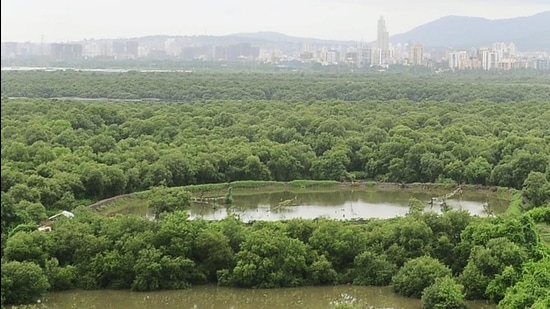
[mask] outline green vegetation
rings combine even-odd
[[[550,75],[532,72],[525,75],[497,74],[441,74],[404,74],[400,72],[379,74],[332,72],[321,73],[315,72],[259,72],[232,70],[225,71],[215,70],[206,70],[189,74],[174,72],[144,72],[132,71],[125,73],[91,72],[67,70],[51,72],[39,71],[1,71],[1,97],[24,97],[45,98],[68,97],[127,99],[156,99],[166,101],[192,102],[214,100],[318,102],[345,101],[349,102],[405,100],[419,102],[431,101],[461,103],[477,101],[502,103],[507,102],[527,102],[531,101],[548,102],[550,98]]]
[[[124,198],[119,199],[96,208],[95,210],[103,215],[108,216],[113,216],[117,214],[139,214],[145,216],[149,213],[149,208],[150,204],[146,194],[141,195],[134,195],[130,197]]]
[[[379,255],[369,251],[365,251],[354,258],[354,272],[355,270],[353,284],[360,285],[385,286],[390,284],[392,277],[396,274],[398,269],[396,265],[388,260],[384,255]]]
[[[445,277],[443,278],[437,278],[434,283],[425,289],[422,294],[422,303],[424,309],[462,309],[466,308],[464,299],[463,286],[457,283],[451,277]]]
[[[164,213],[155,221],[133,215],[102,216],[85,207],[74,209],[76,216],[71,219],[63,218],[52,222],[52,232],[20,231],[9,238],[3,251],[2,282],[13,282],[20,272],[10,271],[8,264],[17,269],[23,264],[33,266],[36,274],[42,276],[52,291],[76,288],[91,289],[132,289],[138,291],[185,288],[195,284],[214,283],[231,286],[265,288],[328,284],[365,284],[386,285],[390,283],[398,293],[419,298],[424,290],[440,278],[451,276],[465,287],[466,298],[492,299],[496,302],[506,298],[515,299],[508,293],[512,291],[522,297],[522,281],[526,287],[534,279],[543,291],[547,280],[534,271],[532,279],[524,265],[546,265],[550,249],[541,242],[529,213],[513,218],[504,219],[497,217],[475,218],[463,211],[449,211],[440,215],[432,213],[412,213],[406,216],[387,220],[377,219],[359,222],[322,219],[311,220],[295,219],[283,222],[258,222],[245,223],[233,217],[218,221],[189,220],[185,212]],[[17,285],[2,284],[7,302],[25,302],[31,299],[15,298]],[[30,296],[35,301],[45,291],[42,284],[41,289]],[[429,293],[447,293],[443,286]],[[525,301],[538,301],[540,293]]]
[[[423,256],[421,257],[412,259],[406,262],[396,275],[392,279],[391,285],[395,292],[404,296],[417,298],[421,298],[423,290],[435,283],[437,279],[446,277],[451,275],[451,270],[446,266],[436,259],[428,256]]]
[[[550,224],[546,223],[547,224],[540,224],[538,225],[540,233],[541,239],[546,245],[550,246]]]
[[[156,186],[185,186],[194,193],[215,188],[225,190],[230,184],[233,189],[259,186],[254,180],[264,182],[266,186],[277,185],[274,181],[288,182],[291,187],[320,186],[319,182],[311,183],[307,180],[327,180],[326,184],[357,179],[411,183],[440,182],[443,189],[464,182],[479,185],[489,185],[525,189],[520,204],[529,208],[524,199],[536,205],[547,199],[547,184],[537,182],[548,175],[548,136],[543,133],[549,131],[548,116],[549,104],[539,102],[516,104],[477,102],[459,104],[431,101],[414,104],[404,100],[388,102],[336,102],[318,104],[264,101],[236,102],[197,102],[186,104],[147,103],[83,102],[11,99],[2,101],[2,181],[5,204],[19,204],[18,209],[25,209],[25,220],[36,220],[61,209],[69,209],[120,194],[146,190]]]
[[[291,187],[298,188],[302,188],[323,187],[329,187],[333,186],[339,182],[332,180],[319,180],[315,181],[305,180],[294,180],[289,182],[289,186]]]
[[[328,284],[392,285],[397,293],[424,299],[425,308],[459,308],[463,297],[492,300],[502,308],[544,307],[548,300],[548,226],[550,222],[550,94],[547,76],[502,77],[444,76],[421,79],[395,74],[384,75],[291,73],[218,74],[47,72],[2,72],[1,108],[2,301],[6,303],[31,303],[47,291],[71,289],[132,289],[138,291],[186,288],[194,284],[214,283],[231,286],[265,288]],[[475,218],[465,212],[423,213],[418,201],[411,200],[407,216],[385,220],[333,221],[325,219],[243,223],[233,216],[217,222],[189,220],[185,210],[208,191],[222,192],[224,204],[232,203],[232,190],[266,188],[295,189],[334,186],[343,181],[355,186],[358,180],[371,190],[376,182],[390,182],[435,190],[453,188],[459,185],[488,188],[514,195],[513,201],[506,215]],[[115,208],[129,202],[154,210],[157,220],[129,215],[103,216],[87,205],[124,194],[132,194],[114,202]],[[140,102],[61,100],[45,98],[70,96],[120,98],[158,98],[171,102]],[[50,222],[46,218],[67,209],[77,215],[70,219],[61,216]],[[36,230],[41,223],[50,224],[51,233]],[[5,99],[14,96],[37,97],[24,99]]]
[[[50,286],[42,268],[33,262],[25,262],[11,261],[6,263],[2,263],[1,271],[2,283],[2,302],[11,303],[30,303],[38,299],[47,291]]]
[[[547,308],[550,304],[550,259],[547,257],[542,260],[537,262],[531,262],[524,265],[523,272],[520,279],[508,290],[503,300],[499,303],[498,308]]]
[[[147,196],[148,204],[148,208],[153,210],[154,213],[157,217],[161,214],[167,212],[182,211],[188,208],[191,204],[191,193],[181,188],[175,188],[179,190],[167,190],[161,187],[154,187],[148,192]]]

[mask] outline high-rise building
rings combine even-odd
[[[187,46],[188,47],[183,47],[181,53],[180,58],[183,60],[189,61],[194,59],[195,57],[196,52],[196,48]]]
[[[507,51],[507,47],[505,43],[503,42],[495,42],[497,43],[493,43],[492,50],[492,51],[497,53],[498,54],[498,58],[500,59],[504,58],[505,55]]]
[[[134,59],[138,58],[139,48],[139,42],[137,41],[127,41],[126,44],[126,53],[128,57]]]
[[[303,42],[302,45],[302,52],[305,53],[312,52],[313,49],[312,46],[311,42]]]
[[[538,70],[550,70],[550,59],[536,59],[535,62],[535,68]]]
[[[389,50],[389,34],[386,28],[385,21],[382,15],[378,21],[377,34],[377,48],[383,51],[385,51]]]
[[[227,60],[227,47],[223,46],[215,46],[214,49],[214,60],[218,61]]]
[[[480,49],[479,53],[481,56],[481,61],[483,70],[489,70],[498,69],[498,62],[500,61],[499,54],[498,52],[491,51],[488,49]]]
[[[114,55],[117,59],[121,59],[125,56],[126,52],[126,43],[122,41],[116,41],[112,42],[112,50]]]
[[[74,44],[52,43],[51,46],[52,57],[54,61],[76,61],[81,60],[82,54],[82,44]]]
[[[139,41],[113,41],[112,44],[112,53],[115,59],[134,59],[138,58]]]
[[[465,51],[457,51],[459,52],[454,52],[448,53],[448,65],[451,70],[460,70],[464,68],[465,62],[468,58],[469,60],[468,53]]]
[[[512,41],[508,46],[508,53],[510,57],[514,57],[516,55],[517,51],[517,49],[514,43]]]
[[[163,50],[165,51],[167,55],[172,56],[179,56],[183,47],[183,43],[181,39],[175,38],[169,38],[165,40]]]
[[[340,53],[338,50],[332,49],[327,51],[325,60],[327,64],[338,64],[340,61]]]
[[[242,52],[242,46],[239,44],[232,44],[227,47],[227,51],[226,56],[227,60],[232,61],[234,61],[240,59],[242,55],[244,57],[243,53]]]
[[[371,48],[366,45],[361,45],[357,50],[357,64],[358,68],[361,68],[370,67],[372,63],[372,54],[373,52]]]
[[[419,44],[414,44],[409,47],[409,63],[413,65],[421,65],[425,62],[423,60],[424,58],[424,49],[423,45]]]
[[[2,58],[15,58],[18,54],[18,43],[16,42],[3,42],[2,45],[1,52]]]

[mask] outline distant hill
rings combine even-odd
[[[495,42],[503,42],[507,43],[514,42],[520,51],[550,51],[550,10],[532,16],[493,20],[477,17],[455,16],[447,16],[417,27],[407,32],[389,37],[392,43],[421,43],[430,48],[442,48],[451,47],[467,49],[490,45]],[[265,32],[236,33],[222,36],[202,35],[180,36],[158,35],[131,38],[140,42],[140,45],[163,49],[165,45],[165,40],[170,38],[183,39],[190,43],[196,43],[204,45],[226,45],[246,42],[258,46],[266,48],[276,48],[289,52],[301,48],[304,42],[328,46],[357,46],[358,41],[350,41],[330,40],[292,36],[281,33]]]
[[[459,16],[447,16],[417,27],[407,32],[389,37],[392,43],[405,43],[410,42],[421,43],[429,47],[451,47],[464,48],[477,47],[490,44],[496,42],[514,42],[519,49],[524,51],[529,50],[550,51],[550,11],[546,11],[532,16],[503,19],[491,20],[483,18]]]
[[[267,32],[262,32],[240,33],[229,34],[225,36],[247,39],[266,41],[279,42],[290,42],[295,43],[299,41],[304,39],[303,38],[295,37],[287,35],[282,33],[274,32]]]
[[[272,42],[278,42],[297,43],[301,44],[304,42],[330,44],[356,45],[358,43],[355,41],[349,41],[329,40],[313,38],[308,38],[291,36],[284,34],[276,32],[254,32],[252,33],[238,33],[227,35],[227,37],[231,37]]]
[[[243,43],[249,43],[255,46],[259,46],[265,48],[275,48],[280,49],[285,52],[290,52],[301,49],[304,42],[308,42],[314,44],[320,44],[332,46],[356,46],[358,42],[352,41],[324,40],[324,39],[297,37],[275,32],[252,32],[248,33],[237,33],[219,36],[213,35],[189,35],[185,36],[163,35],[157,35],[129,38],[129,40],[134,40],[139,42],[141,46],[146,46],[157,49],[164,49],[166,39],[174,39],[183,40],[189,43],[205,45],[206,46],[227,45]],[[80,44],[86,41],[79,41]]]

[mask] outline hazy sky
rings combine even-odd
[[[350,40],[375,40],[377,19],[383,14],[390,35],[407,31],[419,25],[447,15],[461,15],[483,17],[492,19],[531,15],[540,12],[550,10],[550,0],[338,0],[142,0],[1,0],[1,41],[40,41],[42,36],[45,42],[60,42],[96,38],[122,38],[156,34],[179,35],[195,35],[199,34],[222,35],[240,32],[274,31],[296,36]]]

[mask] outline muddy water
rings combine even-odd
[[[440,212],[441,208],[437,205],[432,207],[429,203],[434,193],[427,192],[395,191],[338,190],[334,191],[294,192],[289,191],[279,192],[263,192],[245,191],[233,193],[233,202],[231,206],[207,204],[196,204],[190,209],[191,218],[203,218],[209,220],[221,220],[229,214],[236,214],[244,221],[263,220],[272,221],[296,218],[312,219],[322,217],[337,219],[347,219],[388,218],[405,215],[408,210],[408,204],[409,198],[414,197],[424,202],[426,206],[426,211]],[[496,213],[505,212],[508,201],[488,198],[487,194],[481,193],[466,193],[461,198],[455,197],[446,201],[454,209],[464,209],[474,215],[486,216],[487,212],[483,204],[487,203],[490,210]]]
[[[287,289],[277,289],[261,290],[228,288],[213,286],[197,286],[187,290],[147,292],[113,291],[109,290],[93,291],[75,291],[51,293],[43,300],[43,305],[48,308],[69,309],[91,308],[112,309],[147,309],[151,308],[180,309],[276,309],[280,308],[313,309],[333,308],[340,303],[354,304],[359,308],[366,308],[421,309],[421,300],[402,297],[393,293],[389,287],[330,286],[322,287],[306,287]],[[481,302],[468,302],[468,309],[494,309],[496,306]]]
[[[402,297],[393,293],[389,287],[364,287],[347,285],[342,286],[308,287],[262,290],[229,288],[213,286],[196,286],[187,290],[147,292],[114,291],[110,290],[57,292],[47,294],[40,307],[66,309],[94,308],[109,309],[143,309],[147,308],[186,309],[261,309],[287,308],[314,309],[333,308],[340,303],[355,304],[356,308],[383,309],[421,309],[421,300]],[[233,203],[231,207],[209,204],[194,204],[190,212],[192,217],[201,217],[212,220],[221,219],[231,213],[237,214],[244,220],[280,220],[300,217],[305,218],[327,217],[341,219],[364,218],[386,218],[403,215],[409,210],[407,204],[410,197],[414,197],[426,203],[426,211],[441,211],[437,206],[430,207],[428,202],[435,193],[428,192],[344,190],[267,192],[257,190],[233,191]],[[466,193],[462,199],[452,199],[447,202],[455,209],[464,209],[475,215],[486,216],[483,203],[488,203],[490,209],[496,213],[504,212],[509,201],[492,199],[485,194]],[[483,302],[468,302],[468,309],[494,309],[496,306]],[[147,209],[140,208],[128,211],[146,215]],[[292,200],[290,206],[281,206],[281,202]]]

